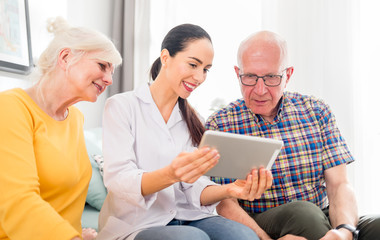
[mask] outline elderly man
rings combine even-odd
[[[219,214],[242,223],[250,227],[263,239],[380,239],[380,217],[358,217],[355,195],[347,177],[346,165],[354,160],[336,124],[335,118],[328,105],[321,100],[313,97],[284,91],[295,69],[289,65],[286,42],[275,33],[264,31],[252,35],[242,42],[238,51],[238,65],[234,68],[239,81],[243,98],[231,103],[208,118],[206,125],[207,129],[278,139],[284,141],[284,147],[272,167],[273,185],[258,199],[250,201],[228,199],[221,202],[217,208]],[[235,180],[215,177],[213,179],[216,183],[226,184]]]

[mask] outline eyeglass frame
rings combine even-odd
[[[250,73],[246,74],[242,73],[244,74],[239,74],[239,78],[241,82],[244,86],[253,86],[257,85],[257,83],[260,78],[263,79],[263,84],[264,82],[265,86],[271,87],[275,87],[280,85],[282,81],[283,76],[284,74],[279,75],[277,74],[272,74],[261,76],[260,76],[253,74]],[[255,84],[251,85],[245,84],[243,82],[242,77],[246,76],[247,75],[252,75],[257,77]],[[276,85],[267,85],[266,82],[265,77],[267,77],[270,76],[280,77],[280,80],[278,84]],[[289,68],[290,67],[286,68],[279,72],[287,71]]]

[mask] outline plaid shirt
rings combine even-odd
[[[252,201],[239,200],[241,207],[251,213],[259,213],[286,203],[299,200],[310,201],[323,209],[328,206],[327,195],[324,176],[324,170],[341,164],[353,162],[354,160],[336,124],[335,118],[330,109],[322,100],[296,93],[285,92],[278,112],[272,123],[268,122],[260,116],[255,114],[245,105],[245,101],[241,99],[231,103],[226,107],[211,115],[206,122],[206,129],[210,129],[228,132],[282,140],[284,145],[271,170],[274,178],[272,187],[265,192],[260,199]],[[212,177],[213,182],[227,184],[232,182],[236,179]]]

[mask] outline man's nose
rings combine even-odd
[[[262,79],[261,77],[257,79],[257,82],[255,86],[254,87],[254,91],[257,93],[255,94],[261,95],[265,94],[267,90],[267,87],[264,82],[263,77]]]

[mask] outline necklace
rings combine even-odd
[[[64,119],[66,119],[68,115],[69,111],[67,108],[64,114]]]

